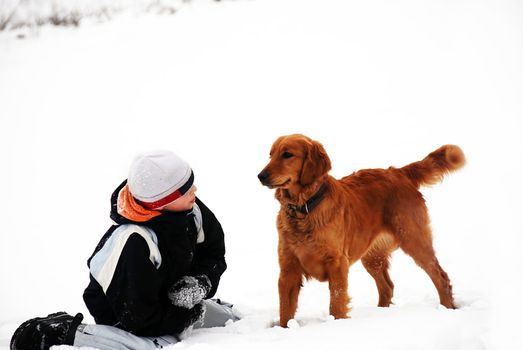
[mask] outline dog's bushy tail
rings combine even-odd
[[[455,145],[445,145],[432,152],[426,157],[423,160],[412,163],[400,169],[406,176],[414,182],[417,187],[424,185],[432,185],[440,182],[446,174],[462,168],[465,164],[465,156],[461,148]]]

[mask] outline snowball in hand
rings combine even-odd
[[[207,295],[211,288],[211,284],[209,278],[204,275],[200,275],[196,276],[184,276],[174,283],[173,286],[169,289],[168,296],[173,305],[189,309],[203,300]]]

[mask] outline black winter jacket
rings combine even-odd
[[[90,282],[83,295],[86,305],[97,324],[112,325],[141,336],[158,336],[180,333],[189,315],[189,310],[172,305],[167,295],[168,289],[182,276],[204,274],[209,277],[212,287],[207,299],[215,295],[221,276],[226,269],[224,235],[220,224],[212,212],[197,198],[196,202],[202,214],[202,224],[205,236],[203,243],[197,243],[197,229],[192,211],[180,212],[166,212],[143,223],[133,222],[118,214],[116,205],[119,191],[126,185],[126,180],[115,190],[111,198],[111,218],[116,223],[105,233],[88,262],[90,270]],[[106,273],[106,291],[93,275],[92,259],[100,252],[99,256],[108,251],[116,253],[117,262],[113,272]],[[135,224],[153,230],[157,240],[152,244],[137,232],[127,232],[128,238],[122,241],[121,254],[115,247],[111,236],[126,224]],[[157,247],[161,258],[155,264],[152,251]]]

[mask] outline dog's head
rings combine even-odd
[[[317,179],[327,174],[331,167],[331,162],[322,144],[309,138],[309,137],[299,134],[295,134],[279,137],[273,144],[270,153],[270,160],[266,167],[257,175],[262,184],[270,188],[279,188],[286,189],[295,186],[305,186],[311,184]]]

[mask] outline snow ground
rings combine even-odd
[[[489,350],[522,348],[518,302],[522,287],[521,176],[523,168],[523,29],[520,1],[427,1],[261,0],[189,3],[173,16],[125,13],[103,24],[88,21],[78,28],[48,27],[0,34],[0,150],[3,162],[0,174],[2,233],[0,237],[0,350],[7,349],[12,332],[24,319],[61,310],[84,313],[92,323],[80,296],[88,280],[86,260],[110,222],[108,218],[110,192],[123,180],[134,153],[155,148],[168,148],[187,158],[195,170],[200,198],[214,210],[226,232],[228,269],[223,277],[218,296],[234,303],[246,318],[224,328],[198,331],[173,349],[354,347],[360,349],[432,349]],[[459,310],[446,310],[438,305],[436,292],[427,276],[400,251],[393,256],[391,275],[396,287],[393,308],[377,309],[377,293],[372,279],[358,263],[349,272],[349,291],[352,297],[352,319],[332,320],[328,315],[328,286],[317,282],[305,283],[295,324],[289,330],[277,327],[277,273],[275,216],[278,206],[272,192],[259,185],[256,176],[268,160],[269,146],[278,135],[297,132],[306,134],[323,143],[333,162],[332,174],[338,178],[361,168],[399,166],[418,160],[444,143],[460,144],[468,158],[467,167],[430,189],[423,189],[432,218],[434,243],[440,262],[452,279]],[[15,39],[22,32],[26,39]]]

